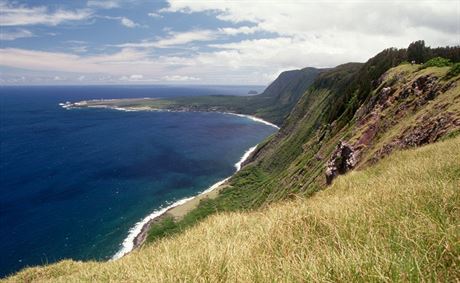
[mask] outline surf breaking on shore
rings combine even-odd
[[[123,242],[121,249],[112,257],[112,261],[120,258],[132,251],[135,247],[135,241],[138,236],[146,227],[151,221],[163,215],[173,208],[184,204],[198,196],[208,193],[214,190],[222,185],[230,179],[230,176],[214,184],[207,189],[195,196],[190,197],[179,200],[168,206],[162,209],[156,210],[151,213],[146,217],[140,221],[135,224],[133,228],[130,229],[128,235]],[[249,157],[253,153],[257,147],[257,145],[248,149],[237,163],[235,163],[236,173],[241,169],[242,165]]]
[[[220,113],[226,114],[235,115],[235,116],[247,118],[257,122],[262,123],[275,128],[277,129],[281,129],[276,125],[260,118],[254,116],[242,114],[233,113],[229,112],[222,112]]]

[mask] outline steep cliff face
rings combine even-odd
[[[445,79],[449,67],[438,68],[434,67],[420,70],[418,66],[409,64],[399,66],[385,73],[380,79],[380,85],[372,94],[367,103],[363,104],[356,114],[356,124],[354,128],[354,135],[350,139],[354,147],[360,151],[360,162],[364,164],[372,163],[396,149],[404,149],[410,147],[418,146],[437,141],[447,135],[452,134],[460,129],[460,88],[458,76],[450,79]]]
[[[265,89],[261,96],[266,97],[270,97],[275,98],[279,101],[283,103],[297,103],[298,99],[303,95],[308,88],[314,81],[319,73],[328,70],[326,69],[320,69],[308,67],[303,69],[297,70],[292,70],[283,72]]]
[[[246,190],[262,190],[258,195],[262,200],[254,200],[255,203],[267,203],[296,194],[309,194],[330,184],[336,176],[356,168],[361,168],[374,163],[395,150],[409,148],[431,143],[456,134],[460,132],[460,75],[448,78],[447,74],[451,67],[434,67],[424,68],[420,65],[402,64],[388,70],[382,74],[376,73],[359,84],[364,70],[381,63],[373,58],[364,65],[352,64],[344,65],[320,74],[310,89],[302,97],[287,119],[279,132],[267,142],[259,147],[245,170],[240,173],[245,178],[252,174],[271,176],[262,181],[243,185]],[[369,86],[367,95],[360,95],[360,91]],[[237,175],[234,183],[239,186]],[[342,99],[348,95],[349,99]],[[333,116],[330,112],[336,111]]]
[[[372,91],[368,99],[361,106],[356,113],[350,126],[350,130],[346,139],[354,158],[355,165],[362,167],[375,163],[395,150],[419,146],[437,141],[445,137],[456,135],[460,130],[460,93],[459,76],[448,79],[446,77],[449,67],[438,68],[434,67],[420,70],[420,66],[405,64],[391,69],[379,78],[377,88]],[[330,162],[335,159],[332,155]]]
[[[254,114],[274,122],[279,125],[283,123],[284,119],[288,116],[299,100],[312,84],[321,72],[322,73],[328,69],[306,68],[299,70],[292,70],[283,72],[265,89],[263,93],[255,97],[251,102],[257,110]]]

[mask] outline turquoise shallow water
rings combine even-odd
[[[118,252],[131,227],[151,212],[181,199],[195,195],[234,172],[236,163],[247,149],[257,144],[277,129],[243,117],[214,113],[124,112],[112,110],[96,109],[64,110],[57,103],[69,100],[74,101],[91,98],[140,97],[225,93],[231,93],[232,89],[146,87],[142,88],[116,87],[39,87],[11,88],[1,87],[0,92],[1,111],[0,130],[1,145],[0,174],[0,276],[6,275],[25,266],[53,262],[63,258],[84,259],[108,259]]]

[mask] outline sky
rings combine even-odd
[[[460,45],[460,0],[410,0],[406,1],[362,0],[323,1],[317,0],[138,0],[0,0],[0,85],[70,84],[74,85],[97,84],[190,84],[213,85],[266,85],[284,70],[312,67],[331,67],[348,62],[364,62],[385,48],[394,47],[402,48],[421,38],[431,47]]]

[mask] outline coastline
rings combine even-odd
[[[140,247],[144,242],[147,237],[150,227],[154,224],[168,217],[172,217],[176,219],[180,219],[190,211],[197,207],[202,199],[209,198],[215,198],[222,189],[228,186],[227,181],[232,177],[230,176],[217,182],[202,192],[195,196],[185,198],[177,201],[165,208],[154,211],[138,222],[130,229],[128,235],[123,242],[121,248],[110,260],[116,260],[131,252],[133,250]],[[247,160],[257,147],[257,145],[248,149],[241,158],[235,165],[236,170],[234,174],[240,171],[242,164]]]
[[[216,113],[228,115],[232,115],[249,119],[275,128],[280,130],[280,127],[272,123],[255,116],[250,115],[231,112],[217,111],[205,111],[189,110],[185,111],[166,109],[147,107],[149,106],[121,106],[106,104],[102,104],[105,102],[115,102],[123,99],[102,99],[100,100],[91,100],[83,101],[72,103],[71,102],[59,103],[61,107],[67,110],[71,109],[86,108],[96,108],[109,109],[121,111],[126,112],[147,111],[168,112],[203,112]],[[130,100],[139,101],[147,100],[150,98],[140,98],[136,99],[132,99]],[[95,104],[90,104],[92,102]]]
[[[168,217],[172,217],[176,219],[180,219],[190,211],[197,207],[202,199],[209,198],[215,198],[222,189],[228,186],[227,181],[236,173],[241,170],[242,165],[251,155],[256,149],[258,145],[255,145],[247,150],[243,155],[238,162],[234,164],[236,171],[230,176],[217,182],[199,194],[179,200],[171,204],[166,207],[155,210],[134,225],[129,231],[127,236],[123,241],[119,250],[114,254],[110,260],[116,260],[138,248],[144,243],[148,235],[148,231],[152,225]],[[114,105],[99,104],[93,105],[88,105],[88,101],[73,103],[67,102],[58,104],[66,110],[80,108],[98,108],[109,109],[127,112],[142,111],[186,112],[172,110],[147,107],[121,107]],[[229,112],[213,111],[194,111],[197,112],[210,112],[241,117],[279,129],[277,125],[254,116]],[[101,104],[105,100],[94,100]],[[137,100],[142,100],[146,98],[141,98]]]

